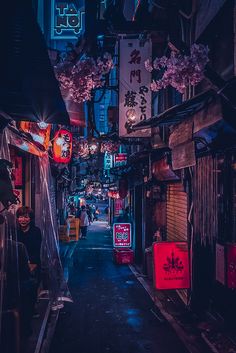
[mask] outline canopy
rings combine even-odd
[[[69,125],[69,117],[56,79],[48,56],[47,49],[42,33],[36,21],[35,15],[30,0],[18,1],[20,0],[12,0],[4,3],[0,25],[0,40],[1,44],[0,71],[1,82],[0,87],[0,111],[6,114],[16,121],[25,120],[37,122],[43,121],[49,123]],[[4,120],[3,116],[0,112],[0,119]]]

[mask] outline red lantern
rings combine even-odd
[[[57,131],[53,142],[53,159],[58,163],[69,163],[71,158],[72,152],[72,135],[69,131],[64,129],[59,129],[61,130]]]

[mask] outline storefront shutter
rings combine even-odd
[[[183,185],[179,183],[168,184],[167,193],[167,241],[187,241],[187,194],[184,190]]]
[[[187,217],[188,219],[187,211],[188,213],[187,206],[187,194],[184,190],[183,184],[179,183],[175,183],[173,184],[169,184],[167,190],[167,241],[187,241]],[[185,304],[187,305],[188,301],[188,292],[186,288],[182,290],[177,290],[178,294]]]

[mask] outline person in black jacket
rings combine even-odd
[[[34,225],[34,214],[33,210],[29,207],[24,206],[19,208],[16,213],[18,224],[17,238],[18,242],[20,242],[24,244],[27,250],[29,258],[29,265],[32,279],[35,281],[35,285],[34,302],[36,303],[37,299],[37,295],[38,289],[40,283],[41,265],[40,255],[41,251],[41,246],[42,238],[40,229]]]

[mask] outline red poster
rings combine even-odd
[[[153,252],[154,274],[154,283],[156,289],[186,289],[190,287],[189,255],[187,242],[157,242],[153,244]]]
[[[113,226],[113,246],[116,247],[131,247],[131,224],[129,223],[115,223]]]
[[[228,244],[227,247],[227,284],[228,288],[236,288],[236,244]]]
[[[124,200],[119,198],[117,199],[115,199],[114,202],[114,214],[115,216],[119,216],[124,208]]]

